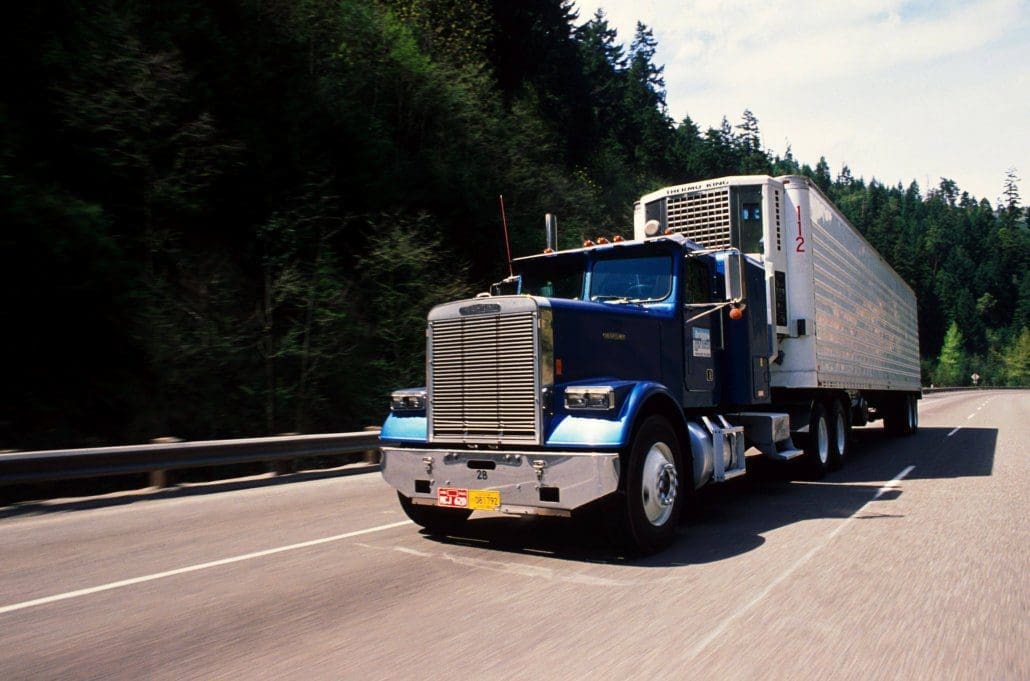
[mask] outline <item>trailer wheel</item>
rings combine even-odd
[[[629,450],[625,490],[617,497],[620,501],[612,511],[613,515],[611,527],[616,542],[631,553],[643,555],[652,554],[665,548],[673,541],[680,517],[685,496],[683,486],[688,479],[683,476],[683,459],[678,438],[673,428],[663,416],[654,415],[647,418],[636,432]]]
[[[880,409],[883,413],[883,426],[885,431],[888,435],[895,436],[902,434],[904,415],[902,408],[903,404],[901,401],[893,399],[880,407]]]
[[[805,454],[802,460],[805,467],[812,478],[821,478],[829,469],[832,446],[830,437],[831,429],[829,425],[825,408],[821,402],[815,400],[813,404],[810,418],[809,429],[805,442],[804,449]]]
[[[460,530],[473,511],[462,509],[453,509],[434,506],[414,504],[410,498],[399,492],[398,497],[401,506],[406,515],[414,522],[424,528],[431,534],[439,535],[450,534]]]
[[[849,455],[850,447],[851,425],[848,410],[841,400],[833,400],[830,412],[831,436],[828,462],[830,470],[836,470],[841,468]]]
[[[886,432],[891,435],[909,435],[918,431],[918,414],[917,401],[913,395],[901,395],[890,401],[886,406],[883,419]]]
[[[918,401],[914,395],[908,395],[906,398],[907,406],[906,412],[907,414],[905,435],[915,434],[918,430]]]

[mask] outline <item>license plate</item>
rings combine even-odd
[[[501,496],[499,491],[481,490],[468,490],[468,508],[476,510],[488,510],[493,511],[499,509],[501,502]]]
[[[439,506],[473,510],[496,510],[501,506],[500,492],[489,490],[473,490],[458,488],[439,487],[437,494],[437,502]]]

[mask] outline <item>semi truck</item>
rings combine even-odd
[[[673,540],[686,502],[698,488],[746,475],[748,457],[764,456],[815,478],[842,466],[851,454],[851,428],[880,420],[890,435],[909,435],[918,429],[917,401],[921,398],[915,293],[810,180],[801,176],[734,176],[663,188],[642,197],[634,207],[634,238],[597,238],[576,249],[557,250],[551,220],[544,252],[512,261],[513,275],[475,298],[437,305],[427,315],[426,386],[395,391],[381,433],[382,475],[396,490],[404,513],[431,533],[458,533],[474,511],[557,516],[589,511],[603,514],[617,541],[629,552],[646,555],[666,548]]]

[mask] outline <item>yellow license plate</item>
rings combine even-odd
[[[468,492],[468,508],[472,510],[498,510],[501,504],[501,496],[499,491],[483,490],[470,490]]]

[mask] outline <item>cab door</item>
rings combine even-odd
[[[707,261],[697,257],[685,259],[684,266],[683,289],[681,299],[683,303],[684,375],[684,407],[701,407],[714,405],[715,390],[717,385],[715,371],[715,352],[720,338],[719,334],[720,312],[712,312],[711,291],[712,275]]]

